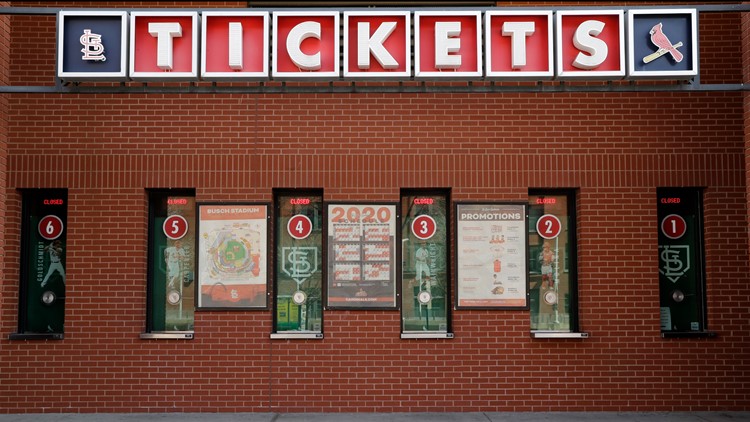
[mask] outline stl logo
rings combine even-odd
[[[101,34],[93,34],[90,29],[84,29],[84,33],[80,38],[80,43],[85,47],[80,50],[83,53],[82,60],[99,61],[106,62],[106,56],[104,56],[104,46],[101,41]]]
[[[681,62],[683,59],[683,54],[676,49],[683,46],[682,42],[679,42],[673,45],[664,33],[662,29],[662,23],[660,22],[652,27],[652,28],[649,32],[651,41],[658,49],[657,51],[644,57],[642,62],[648,63],[668,53],[671,55],[675,62]]]

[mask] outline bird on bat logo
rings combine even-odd
[[[664,33],[662,29],[663,23],[659,22],[651,28],[649,32],[651,41],[659,49],[654,53],[643,58],[644,63],[648,63],[666,54],[670,54],[674,61],[680,63],[683,59],[683,54],[677,49],[683,45],[681,41],[673,45],[666,35]]]

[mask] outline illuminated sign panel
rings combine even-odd
[[[436,78],[456,77],[469,78],[481,76],[481,12],[415,12],[415,68],[414,77],[423,78],[427,77]]]
[[[438,80],[442,79],[535,80],[560,79],[616,80],[624,78],[689,79],[697,75],[698,63],[696,9],[572,10],[548,11],[493,8],[482,11],[425,11],[391,10],[314,11],[304,10],[272,12],[236,11],[187,12],[183,11],[135,12],[61,11],[58,15],[58,77],[64,81],[109,80],[163,81],[226,80],[328,80],[351,79]],[[125,72],[125,51],[129,51],[129,72]],[[340,38],[339,21],[343,15],[343,34]]]
[[[664,10],[633,10],[628,13],[629,41],[628,60],[628,75],[633,78],[662,78],[693,77],[697,75],[698,63],[696,14],[694,9],[666,9]]]
[[[593,11],[557,12],[557,75],[559,79],[581,78],[592,79],[619,79],[625,76],[625,57],[623,20],[624,12],[620,10],[601,10]]]
[[[532,79],[539,80],[552,78],[554,69],[553,55],[552,11],[536,12],[509,12],[487,11],[485,15],[486,40],[485,45],[485,75],[489,78]]]
[[[411,74],[411,35],[410,12],[344,12],[344,78],[374,77],[381,78],[409,78]]]
[[[334,78],[339,76],[339,12],[276,12],[273,16],[274,23],[273,38],[273,77],[278,78]]]
[[[89,80],[126,80],[127,51],[127,12],[65,12],[59,13],[58,32],[58,76],[68,81]]]
[[[263,41],[268,39],[269,34],[268,27],[269,14],[265,12],[202,12],[201,49],[201,76],[208,80],[222,80],[229,79],[242,80],[267,79],[269,75],[268,43]]]
[[[192,80],[197,79],[198,37],[198,12],[131,12],[130,49],[130,77],[135,80]]]

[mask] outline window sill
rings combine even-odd
[[[713,338],[717,337],[717,333],[708,331],[701,331],[697,332],[662,332],[661,335],[662,338]]]
[[[454,338],[454,333],[401,333],[401,339],[450,339]]]
[[[9,340],[64,340],[64,333],[11,333],[8,337]]]
[[[194,339],[194,332],[153,332],[151,333],[140,333],[140,339],[145,340],[190,340]]]
[[[534,331],[530,333],[531,338],[542,339],[585,339],[589,338],[589,333],[581,332],[560,332],[538,331]]]
[[[269,338],[274,339],[308,339],[321,340],[324,338],[322,333],[309,333],[291,332],[289,333],[271,333]]]

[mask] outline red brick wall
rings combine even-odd
[[[363,94],[81,95],[10,94],[5,244],[0,292],[0,413],[24,412],[295,411],[367,412],[372,411],[747,410],[750,402],[750,311],[743,298],[749,282],[743,93],[734,92],[651,93]],[[398,200],[400,187],[451,187],[454,200],[524,200],[529,188],[578,188],[580,327],[592,337],[585,340],[531,340],[528,311],[452,310],[452,340],[401,340],[399,311],[324,311],[324,340],[270,340],[272,311],[196,312],[193,341],[139,341],[145,326],[147,187],[195,187],[198,201],[270,200],[273,187],[323,187],[326,200]],[[8,341],[17,321],[20,203],[16,187],[65,187],[69,188],[66,315],[65,341]],[[660,335],[656,231],[656,188],[662,186],[705,186],[708,327],[719,335],[712,339],[662,339]],[[13,52],[13,81],[51,79],[55,21],[48,21],[42,32],[44,65],[24,73],[19,52]],[[25,39],[41,29],[30,19],[13,17],[13,39]],[[736,57],[726,57],[726,68],[737,68]]]

